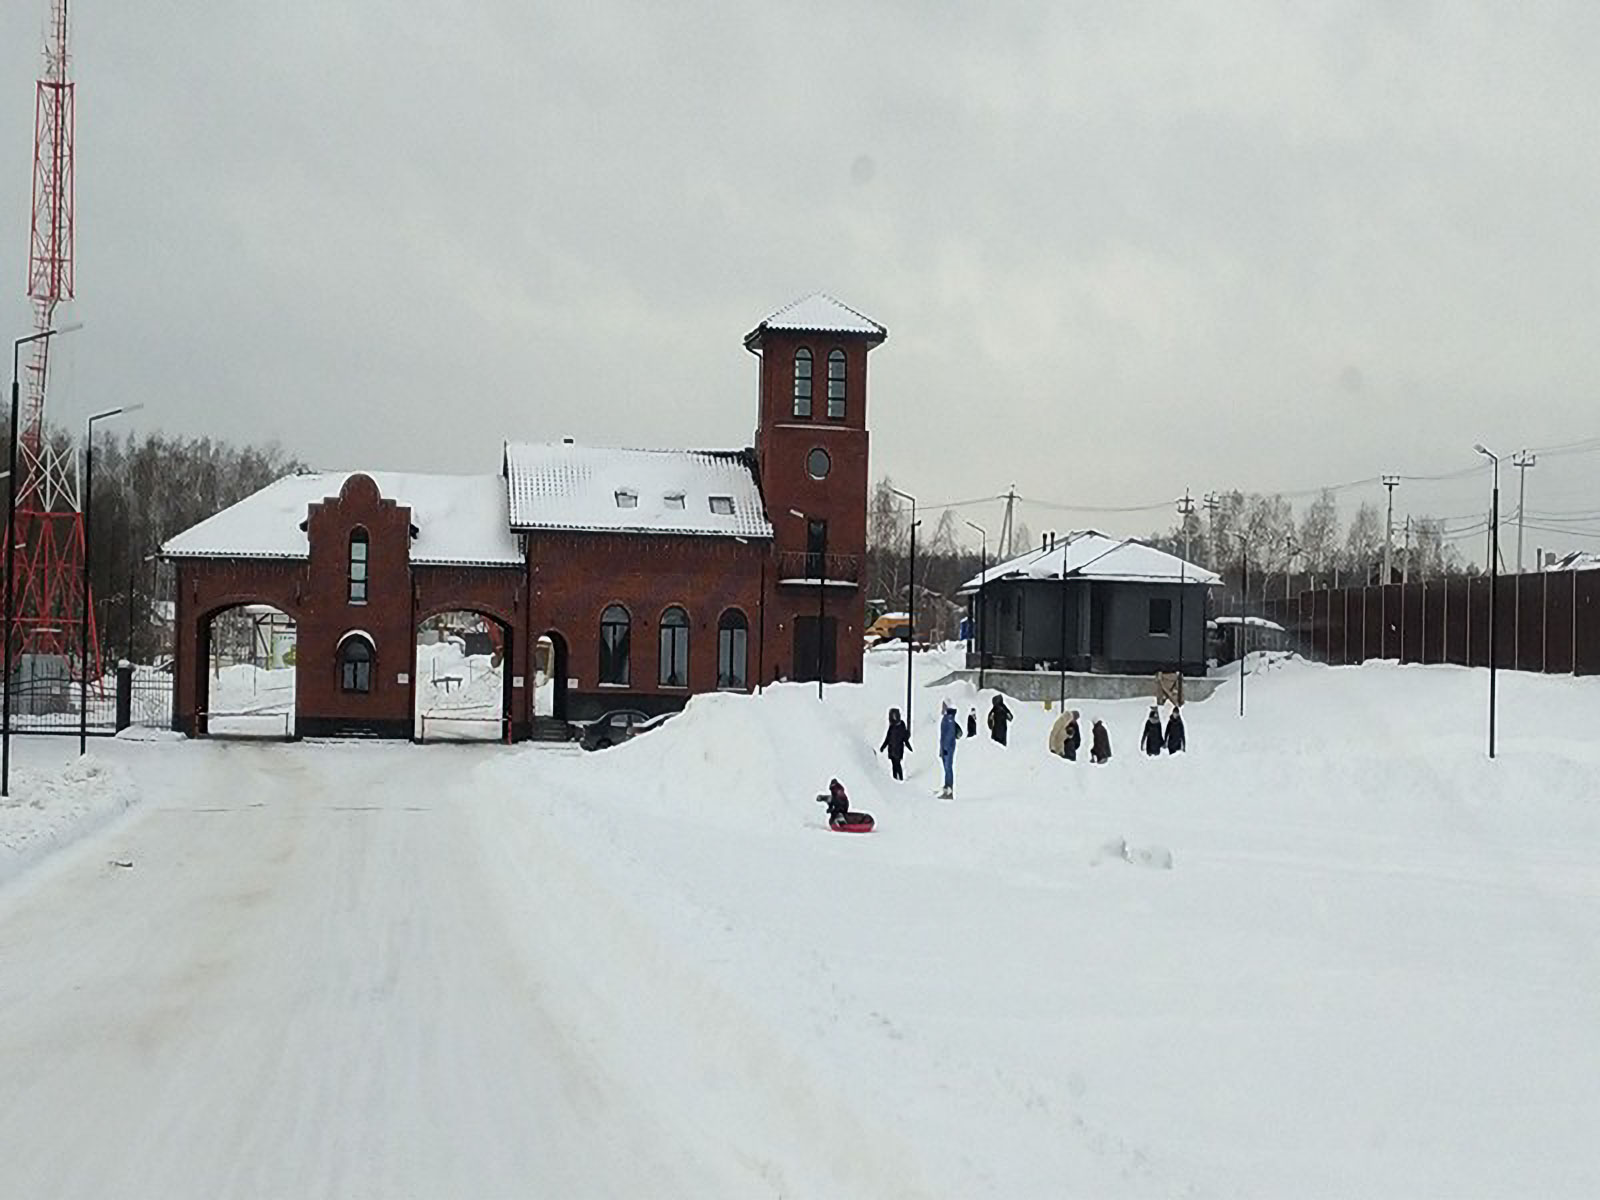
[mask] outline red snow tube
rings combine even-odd
[[[851,832],[860,833],[871,832],[874,827],[874,819],[870,814],[859,812],[849,812],[841,816],[831,817],[829,823],[831,829],[841,832]]]

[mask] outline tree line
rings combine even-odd
[[[90,587],[102,657],[110,663],[125,656],[136,662],[152,662],[171,653],[170,570],[155,558],[163,541],[234,504],[283,475],[305,468],[305,464],[279,446],[239,446],[212,438],[129,433],[120,439],[101,435],[95,439],[90,517]],[[63,431],[51,429],[46,434],[58,450],[71,454],[71,440]]]
[[[1248,576],[1248,598],[1254,601],[1316,587],[1373,585],[1383,580],[1385,513],[1379,505],[1363,502],[1346,525],[1332,490],[1321,491],[1300,511],[1284,496],[1234,490],[1214,494],[1209,505],[1196,498],[1192,512],[1139,540],[1216,572],[1224,582],[1211,596],[1220,611],[1237,602]],[[915,587],[919,631],[935,637],[954,636],[964,604],[955,598],[958,588],[980,572],[980,553],[970,545],[978,536],[953,509],[945,508],[931,523],[919,514],[916,541]],[[886,475],[875,484],[869,502],[865,578],[868,606],[875,611],[905,608],[911,574],[911,518],[908,504],[895,493],[893,480]],[[1394,531],[1390,554],[1392,581],[1462,574],[1472,570],[1448,538],[1443,520],[1424,516]],[[1025,522],[1016,520],[1011,540],[1012,554],[1023,554],[1037,545]],[[988,565],[996,564],[1003,547],[988,545]]]

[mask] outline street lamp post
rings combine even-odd
[[[1249,581],[1248,570],[1248,533],[1239,534],[1241,549],[1241,581],[1239,643],[1240,653],[1240,677],[1239,714],[1242,718],[1245,714],[1245,679],[1247,672],[1248,642],[1248,621],[1247,602]]]
[[[21,347],[81,327],[77,324],[59,329],[49,329],[15,340],[11,384],[7,515],[5,527],[7,542],[5,554],[3,689],[0,711],[0,797],[9,796],[9,777],[11,714],[11,699],[13,684],[14,557],[16,538],[15,521],[17,494],[17,467],[19,432],[19,362]]]
[[[980,533],[980,572],[978,594],[978,615],[977,632],[979,667],[978,687],[981,692],[984,685],[984,674],[986,643],[985,590],[987,566],[986,543],[986,529],[969,520],[965,520],[967,525]]]
[[[1498,469],[1499,457],[1481,444],[1476,444],[1473,449],[1491,460],[1493,467],[1493,476],[1490,524],[1490,568],[1491,586],[1489,612],[1489,703],[1488,726],[1488,758],[1493,759],[1496,754],[1495,736],[1496,732],[1496,672],[1498,652],[1497,607],[1498,579],[1498,525],[1499,503]]]
[[[826,545],[816,554],[818,579],[818,614],[816,634],[816,664],[818,695],[819,701],[823,700],[824,673],[823,668],[823,643],[825,614],[825,605]],[[791,515],[806,523],[808,536],[810,519],[806,514],[791,508],[789,511]],[[812,557],[808,548],[807,558]]]
[[[80,755],[87,752],[87,711],[89,666],[90,582],[90,569],[92,546],[93,429],[96,422],[140,409],[143,404],[133,404],[99,412],[89,416],[86,422],[85,451],[85,471],[83,504],[84,544],[80,633]]]
[[[907,641],[906,706],[905,717],[907,728],[911,728],[912,712],[912,662],[916,635],[915,626],[915,566],[916,532],[918,524],[916,517],[916,500],[911,495],[891,486],[889,490],[911,504],[909,581],[907,590],[909,631]]]

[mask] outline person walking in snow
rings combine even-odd
[[[1159,711],[1157,707],[1152,706],[1149,712],[1142,736],[1142,746],[1145,753],[1151,756],[1159,756],[1165,745],[1165,740]]]
[[[1185,728],[1180,708],[1175,705],[1168,719],[1165,732],[1165,745],[1169,754],[1174,754],[1185,751],[1186,746]]]
[[[987,718],[988,726],[993,740],[1003,746],[1007,744],[1007,725],[1013,719],[1013,715],[1000,695],[996,695]]]
[[[1096,719],[1092,724],[1091,737],[1091,758],[1094,763],[1101,764],[1109,760],[1113,756],[1108,732],[1100,720]]]
[[[953,763],[957,741],[961,736],[961,730],[953,706],[946,700],[942,706],[939,751],[944,773],[943,789],[938,795],[943,799],[953,799]]]
[[[977,737],[977,721],[975,708],[971,708],[967,720],[966,735],[969,737]]]
[[[888,718],[888,727],[882,743],[879,747],[880,751],[886,751],[891,762],[893,779],[904,781],[902,762],[904,753],[911,749],[909,729],[904,722],[898,708],[890,708]]]
[[[1050,753],[1055,756],[1062,756],[1066,729],[1071,717],[1067,710],[1063,710],[1053,723],[1049,732],[1047,744]]]
[[[1066,710],[1058,717],[1051,730],[1049,744],[1050,752],[1072,761],[1076,761],[1076,756],[1081,744],[1081,730],[1078,724],[1078,710]]]

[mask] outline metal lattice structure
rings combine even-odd
[[[16,554],[12,644],[21,653],[77,655],[84,618],[84,530],[76,456],[72,444],[53,444],[46,436],[45,417],[51,338],[42,337],[32,343],[25,373],[25,397],[19,419],[14,541]],[[44,50],[44,71],[37,83],[28,294],[34,305],[36,332],[52,330],[59,304],[74,297],[74,84],[69,77],[67,0],[52,0]],[[99,646],[90,605],[88,609],[91,678],[99,678]]]

